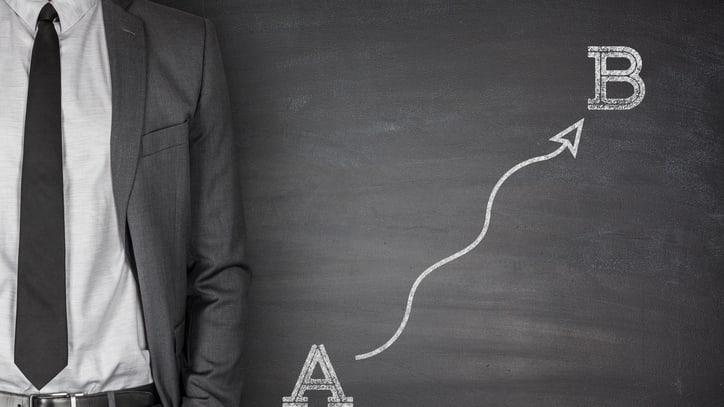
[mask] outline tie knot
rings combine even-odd
[[[42,8],[40,12],[38,17],[38,21],[49,21],[51,22],[55,20],[58,16],[57,12],[53,6],[49,1]]]

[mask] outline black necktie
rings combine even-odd
[[[59,16],[53,6],[49,2],[41,9],[37,23],[37,31],[32,51],[25,123],[22,164],[16,321],[14,362],[36,388],[40,389],[67,365],[68,350],[65,278],[65,245],[61,129],[61,84],[59,40],[52,21]]]

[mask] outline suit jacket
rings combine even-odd
[[[112,79],[111,167],[114,197],[119,225],[125,226],[126,249],[139,287],[153,378],[163,407],[240,406],[242,387],[242,367],[241,362],[247,294],[251,270],[245,262],[243,209],[229,97],[215,26],[207,19],[145,0],[101,0]]]

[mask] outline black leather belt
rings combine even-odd
[[[87,394],[81,393],[48,393],[22,394],[0,391],[0,407],[149,407],[160,403],[159,397],[154,384],[150,383],[142,386],[125,389]]]

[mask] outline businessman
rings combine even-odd
[[[244,218],[228,91],[215,27],[208,19],[144,0],[0,0],[0,406],[137,407],[238,407],[242,401],[242,346],[250,272],[244,252]]]

